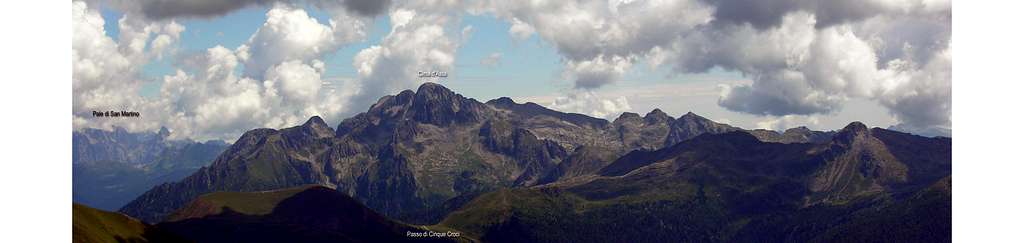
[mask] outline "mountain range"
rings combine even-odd
[[[208,165],[179,181],[156,186],[125,205],[119,211],[143,221],[161,225],[178,220],[182,208],[192,208],[211,193],[269,191],[313,184],[332,189],[390,220],[440,229],[453,229],[472,239],[491,242],[562,241],[880,241],[895,239],[948,241],[950,236],[951,166],[951,138],[929,138],[852,123],[839,131],[823,132],[800,127],[785,131],[749,130],[715,122],[689,112],[675,119],[656,109],[644,115],[624,113],[613,121],[551,110],[533,103],[517,103],[507,97],[481,102],[458,94],[436,83],[425,83],[415,91],[408,90],[381,98],[365,112],[346,119],[333,129],[317,116],[299,126],[282,129],[257,129],[247,132]],[[259,223],[265,218],[245,218]]]
[[[222,141],[214,140],[201,143],[186,139],[180,140],[167,139],[170,133],[165,127],[157,132],[129,132],[119,126],[110,131],[90,128],[85,128],[72,133],[73,202],[105,210],[116,210],[147,190],[161,183],[177,181],[191,174],[200,168],[207,165],[229,145]]]
[[[950,152],[948,139],[925,138],[881,129],[867,129],[863,124],[853,123],[840,131],[826,144],[764,142],[747,133],[705,134],[661,150],[632,152],[601,168],[591,180],[561,182],[537,187],[508,189],[482,195],[449,214],[439,225],[462,230],[471,236],[490,242],[721,242],[878,242],[891,240],[901,242],[941,242],[950,240],[951,202]]]

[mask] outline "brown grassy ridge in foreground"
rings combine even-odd
[[[74,242],[414,242],[477,242],[469,237],[409,237],[409,233],[435,232],[439,233],[456,232],[449,228],[411,225],[388,219],[367,208],[353,199],[333,189],[317,185],[304,185],[296,187],[277,190],[250,192],[216,192],[202,195],[186,206],[173,213],[169,220],[153,225],[148,225],[136,219],[120,214],[93,209],[76,204],[74,222]]]
[[[407,224],[389,219],[364,206],[356,200],[332,188],[316,185],[305,185],[297,187],[277,190],[250,192],[216,192],[203,195],[171,215],[167,221],[156,224],[158,228],[171,232],[191,240],[202,242],[401,242],[469,242],[474,240],[463,237],[409,237],[408,232],[445,232],[449,230]]]
[[[73,206],[73,228],[72,241],[78,243],[124,242],[185,242],[185,240],[146,224],[138,220],[119,213],[109,212],[74,203]]]

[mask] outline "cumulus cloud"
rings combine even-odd
[[[239,58],[235,51],[219,46],[215,46],[202,55],[193,57],[189,60],[196,68],[192,74],[180,69],[173,75],[164,76],[160,99],[157,106],[162,108],[158,114],[166,114],[168,126],[174,131],[172,135],[206,138],[226,138],[243,126],[261,125],[260,121],[272,114],[269,105],[264,103],[261,81],[237,76],[234,70],[239,64]]]
[[[883,10],[880,2],[869,0],[850,1],[844,0],[821,2],[823,1],[799,0],[705,0],[705,2],[715,7],[714,16],[716,24],[729,25],[741,25],[748,24],[758,29],[766,29],[778,26],[787,14],[797,11],[809,12],[819,17],[818,25],[823,27],[842,22],[860,19],[878,13]]]
[[[118,20],[120,31],[119,42],[109,37],[104,27],[106,21],[94,7],[83,1],[72,1],[72,72],[73,100],[72,109],[76,128],[85,126],[100,127],[108,127],[116,125],[132,129],[156,128],[157,122],[140,122],[129,119],[86,119],[94,111],[126,110],[132,108],[137,109],[144,106],[144,100],[136,95],[143,82],[139,74],[143,66],[156,57],[160,57],[172,49],[185,28],[173,21],[148,22],[139,20],[136,16],[127,15]]]
[[[345,7],[350,10],[359,14],[366,16],[375,16],[385,12],[391,4],[391,0],[344,0],[343,3]]]
[[[595,89],[619,80],[631,66],[632,59],[615,56],[607,57],[600,55],[591,60],[575,61],[568,61],[564,75],[573,78],[575,81],[574,87],[580,89]]]
[[[117,41],[106,36],[103,17],[87,3],[75,1],[73,5],[73,35],[74,125],[107,128],[112,125],[125,127],[132,131],[151,130],[167,125],[175,138],[216,139],[232,140],[243,132],[256,127],[278,128],[298,124],[314,115],[337,119],[348,107],[349,98],[355,94],[351,89],[324,89],[322,78],[326,68],[320,58],[347,43],[362,38],[368,19],[332,13],[330,26],[319,23],[303,10],[282,4],[274,5],[267,13],[267,20],[246,43],[234,49],[215,46],[200,54],[181,58],[174,73],[163,77],[159,97],[145,98],[138,95],[141,82],[139,72],[146,62],[172,50],[185,28],[172,20],[150,21],[126,13],[118,22],[121,33]],[[142,111],[142,117],[137,119],[97,119],[89,117],[90,110],[123,110]],[[349,21],[342,26],[337,21]]]
[[[311,65],[295,60],[284,62],[269,69],[266,74],[267,80],[259,80],[248,77],[239,77],[233,68],[239,64],[241,50],[232,50],[219,46],[207,50],[206,54],[193,59],[197,66],[211,67],[191,73],[179,69],[175,75],[164,76],[164,85],[161,90],[161,107],[170,115],[164,119],[176,135],[203,138],[233,139],[243,132],[256,127],[280,128],[299,124],[315,114],[329,119],[338,119],[341,113],[346,111],[348,98],[354,94],[346,89],[336,90],[325,90],[322,86],[322,74],[324,70],[322,62],[315,62]]]
[[[781,23],[782,16],[789,12],[799,9],[802,2],[809,2],[811,1],[791,0],[705,0],[705,2],[714,6],[714,18],[716,23],[723,24],[748,24],[761,29],[775,26]]]
[[[322,62],[315,60],[310,65],[298,60],[285,61],[268,69],[264,80],[239,75],[235,68],[241,64],[243,49],[231,50],[221,46],[210,48],[203,54],[189,59],[190,65],[196,68],[192,73],[180,69],[173,75],[165,76],[158,105],[168,116],[164,118],[176,135],[183,136],[205,138],[234,139],[243,132],[256,127],[266,127],[277,128],[295,125],[314,115],[336,118],[342,110],[338,107],[346,107],[346,97],[352,93],[340,93],[336,91],[322,91],[322,75],[325,67]]]
[[[724,87],[719,104],[728,109],[752,114],[780,116],[790,114],[824,114],[837,112],[849,98],[858,97],[873,99],[888,108],[900,122],[919,127],[949,126],[951,95],[951,63],[944,62],[949,43],[949,18],[943,13],[922,18],[931,20],[924,21],[906,16],[881,16],[855,24],[845,24],[816,29],[817,23],[811,14],[795,13],[786,16],[778,27],[757,31],[749,27],[735,27],[762,36],[754,38],[737,38],[742,31],[733,31],[733,36],[715,40],[722,49],[705,48],[708,52],[700,53],[700,58],[682,55],[705,44],[692,44],[688,47],[675,47],[682,58],[675,60],[676,70],[698,71],[717,66],[736,69],[753,79],[754,84]],[[795,29],[807,30],[782,35],[799,41],[776,41],[770,34]],[[754,54],[738,55],[727,50],[737,50]],[[768,53],[767,58],[759,58],[761,53]],[[744,46],[757,48],[745,51]],[[701,40],[706,36],[690,37]],[[793,21],[802,18],[809,21]]]
[[[314,60],[313,65],[308,65],[296,60],[292,60],[277,65],[267,71],[267,86],[272,87],[280,91],[283,97],[296,102],[303,102],[310,101],[319,94],[322,83],[320,77],[324,70],[324,64],[318,60]]]
[[[770,116],[756,123],[757,128],[779,131],[784,131],[791,128],[802,126],[808,126],[815,127],[819,122],[818,117],[813,115],[785,115],[783,116]]]
[[[751,19],[740,21],[749,24],[719,24],[685,37],[671,48],[666,62],[673,63],[675,70],[683,72],[700,72],[715,66],[738,70],[752,79],[754,84],[724,87],[719,104],[727,109],[754,114],[780,116],[792,114],[819,114],[836,112],[849,98],[861,97],[875,100],[887,108],[901,123],[916,127],[949,126],[951,96],[950,77],[951,65],[943,63],[943,53],[949,50],[951,17],[948,1],[869,1],[865,2],[829,1],[809,4],[800,1],[795,9],[780,11],[781,15],[769,17],[780,21],[757,25]],[[772,7],[786,7],[783,3]]]
[[[480,64],[489,67],[493,67],[497,66],[500,62],[503,55],[502,53],[498,52],[494,52],[480,60]]]
[[[846,97],[840,94],[836,95],[829,95],[828,93],[813,89],[808,85],[808,81],[801,73],[793,71],[784,71],[779,74],[769,74],[757,77],[752,85],[742,84],[731,86],[723,85],[721,94],[718,104],[723,107],[730,110],[759,115],[767,115],[780,116],[790,114],[801,114],[830,113],[840,108]]]
[[[511,20],[511,26],[508,31],[509,35],[519,40],[524,40],[528,38],[534,34],[535,30],[528,24],[522,21],[517,18],[513,17]]]
[[[93,90],[102,89],[104,84],[103,80],[129,79],[125,82],[131,81],[132,77],[119,76],[133,71],[132,60],[128,56],[121,53],[118,44],[112,39],[106,36],[104,26],[105,22],[98,12],[88,8],[85,2],[77,1],[72,4],[72,62],[73,84],[74,90]],[[76,104],[86,100],[75,98]]]
[[[330,26],[320,23],[314,18],[308,15],[305,10],[284,4],[277,4],[266,13],[267,19],[263,26],[251,37],[245,45],[249,53],[245,60],[245,74],[252,77],[261,78],[263,73],[273,65],[289,60],[300,60],[304,62],[308,62],[334,52],[342,45],[365,38],[367,21],[362,19],[341,14],[333,15]]]
[[[392,0],[267,0],[111,0],[112,4],[125,11],[139,14],[147,19],[158,20],[177,18],[213,18],[222,16],[234,11],[248,7],[259,6],[268,6],[279,3],[302,5],[309,2],[322,9],[333,9],[365,17],[373,17],[385,12],[391,5]]]
[[[454,66],[455,52],[459,44],[448,36],[445,31],[447,24],[450,20],[450,16],[433,13],[421,13],[417,9],[400,7],[393,10],[390,15],[391,21],[391,32],[384,37],[379,44],[364,49],[357,53],[353,60],[353,65],[357,71],[357,81],[361,87],[360,92],[353,102],[355,105],[367,107],[381,96],[412,88],[420,83],[434,80],[418,77],[418,71],[438,71],[451,72]]]
[[[469,11],[475,13],[490,13],[512,23],[509,32],[514,38],[525,39],[535,33],[542,39],[553,44],[556,49],[565,59],[565,68],[566,76],[572,78],[575,88],[592,89],[620,80],[624,68],[633,64],[638,56],[646,55],[652,48],[669,44],[681,34],[711,20],[712,9],[705,4],[693,1],[556,1],[539,3],[524,1],[484,1],[470,4]]]
[[[631,110],[631,108],[626,97],[622,96],[611,98],[600,97],[596,92],[587,90],[574,90],[569,92],[566,96],[556,97],[554,101],[550,104],[551,108],[565,112],[578,113],[606,119],[613,119],[623,112]]]
[[[311,116],[318,115],[328,119],[339,119],[342,112],[347,111],[349,98],[355,94],[348,89],[323,89],[323,77],[326,68],[321,58],[345,44],[363,38],[366,19],[350,16],[343,12],[331,14],[331,25],[321,24],[302,9],[283,4],[275,4],[267,13],[266,22],[250,37],[249,41],[233,50],[220,46],[210,48],[203,54],[186,59],[185,69],[180,69],[173,75],[165,76],[159,103],[171,115],[165,118],[178,135],[194,137],[232,139],[246,130],[256,127],[278,128],[299,124]],[[346,20],[350,22],[340,26],[337,21]],[[245,67],[242,72],[236,71],[241,67]]]
[[[780,116],[790,114],[830,113],[836,111],[851,96],[861,97],[869,95],[877,84],[876,56],[868,43],[854,36],[851,28],[837,27],[815,31],[813,14],[794,14],[787,17],[780,27],[758,32],[750,27],[741,27],[730,36],[724,37],[727,41],[718,42],[721,47],[702,54],[716,58],[695,58],[687,56],[676,64],[678,69],[689,70],[705,69],[711,64],[735,68],[754,79],[754,84],[724,87],[719,104],[727,109],[755,114]],[[716,60],[721,63],[707,63]]]
[[[766,29],[779,26],[786,15],[798,11],[812,14],[817,16],[816,27],[823,28],[835,25],[861,21],[879,15],[917,14],[931,12],[940,12],[948,9],[950,2],[941,0],[899,0],[895,1],[883,0],[839,0],[827,1],[805,0],[702,0],[708,4],[714,6],[714,23],[723,24],[741,25],[748,24],[758,29]]]
[[[733,111],[772,117],[836,113],[851,98],[873,99],[887,107],[900,122],[922,126],[949,126],[949,81],[942,76],[952,67],[932,60],[948,47],[951,29],[951,13],[949,1],[904,0],[900,1],[820,1],[786,0],[751,1],[743,0],[699,0],[695,1],[568,1],[533,3],[494,1],[475,4],[469,10],[473,13],[491,13],[511,23],[510,34],[517,39],[534,32],[543,40],[552,44],[563,58],[565,76],[572,80],[575,88],[593,90],[615,82],[639,60],[644,60],[654,68],[666,64],[676,73],[700,73],[716,67],[739,72],[752,80],[751,84],[723,86],[718,105]]]
[[[926,130],[934,126],[947,129],[951,127],[952,65],[952,58],[951,49],[948,48],[939,52],[920,68],[916,67],[914,63],[901,60],[891,61],[886,71],[890,77],[881,85],[885,86],[877,96],[881,104],[889,108],[891,113],[901,122],[900,126],[910,130]]]
[[[271,6],[266,23],[243,45],[235,49],[213,48],[200,57],[193,58],[182,71],[165,78],[165,82],[207,82],[204,93],[234,85],[238,91],[206,94],[216,99],[181,98],[164,101],[168,108],[169,120],[195,122],[200,114],[226,112],[225,107],[244,110],[254,104],[275,109],[294,109],[285,115],[239,114],[260,124],[282,124],[301,114],[343,112],[344,108],[316,106],[312,103],[340,99],[362,107],[382,96],[429,81],[416,76],[418,71],[454,71],[455,51],[472,29],[464,27],[460,40],[458,25],[461,13],[494,16],[510,23],[508,34],[519,41],[534,36],[552,45],[562,58],[563,76],[575,88],[553,104],[561,109],[602,116],[615,113],[628,105],[625,99],[600,98],[593,92],[618,81],[638,63],[667,68],[674,74],[706,72],[715,68],[738,72],[753,82],[745,84],[722,86],[718,105],[728,110],[764,116],[776,122],[764,125],[778,126],[790,116],[809,117],[834,113],[852,98],[873,100],[887,108],[903,127],[950,127],[951,87],[951,8],[948,0],[851,1],[768,0],[602,1],[577,0],[541,2],[519,1],[311,1],[331,16],[329,23],[321,23],[301,9],[279,1],[188,1],[154,10],[166,1],[117,2],[130,10],[118,22],[121,35],[116,41],[104,35],[102,16],[82,2],[74,2],[73,49],[76,125],[93,121],[76,116],[87,108],[125,105],[162,107],[137,97],[116,94],[139,89],[139,68],[150,60],[172,54],[183,27],[173,22],[173,17],[211,17],[251,5]],[[373,15],[388,13],[392,29],[380,42],[360,51],[352,60],[358,76],[345,83],[344,94],[309,96],[331,90],[322,88],[323,57],[349,43],[365,39]],[[217,127],[196,128],[221,130],[240,125],[227,120]],[[501,58],[487,57],[480,64],[498,63]],[[806,119],[788,118],[794,122],[811,122]]]
[[[224,15],[232,11],[251,6],[276,2],[276,0],[171,0],[122,0],[114,3],[124,9],[143,14],[146,18],[158,20],[174,18],[175,17],[205,17],[203,18],[215,17]]]

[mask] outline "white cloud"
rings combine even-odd
[[[392,33],[396,29],[404,26],[410,22],[416,15],[416,11],[409,9],[396,9],[390,16],[392,28]]]
[[[320,60],[314,60],[307,64],[299,60],[289,60],[273,66],[267,70],[264,80],[238,75],[236,69],[245,51],[244,47],[232,50],[219,46],[207,50],[205,54],[188,59],[190,66],[199,67],[192,74],[180,69],[173,75],[165,76],[160,98],[154,105],[161,108],[168,116],[159,118],[166,121],[176,136],[181,136],[205,139],[233,139],[245,131],[258,127],[280,128],[300,124],[311,116],[318,115],[328,119],[339,119],[342,112],[346,111],[348,98],[354,94],[350,92],[322,89],[324,65]]]
[[[271,0],[214,0],[192,1],[158,0],[133,0],[131,1],[110,1],[115,5],[123,10],[128,11],[146,18],[157,20],[168,19],[176,17],[214,17],[226,14],[231,11],[237,10],[247,6],[275,2]]]
[[[266,74],[268,86],[280,90],[285,98],[298,102],[306,102],[315,99],[319,94],[322,83],[320,78],[324,68],[324,64],[318,60],[314,60],[313,66],[307,65],[297,60],[284,62],[269,69]]]
[[[72,1],[72,48],[73,124],[76,128],[87,127],[108,128],[114,124],[131,130],[154,129],[160,125],[154,121],[140,121],[133,119],[91,119],[91,111],[114,111],[146,108],[145,100],[137,95],[142,83],[139,74],[143,66],[155,57],[160,57],[174,46],[185,28],[173,21],[145,22],[133,16],[123,16],[118,22],[121,33],[117,41],[107,35],[104,26],[106,22],[97,10],[83,1]]]
[[[133,67],[129,58],[119,52],[117,43],[106,35],[104,28],[105,21],[97,11],[88,8],[85,2],[74,1],[72,11],[72,60],[73,84],[74,90],[92,90],[101,88],[100,86],[105,84],[103,80],[124,79],[118,75],[131,72]]]
[[[361,15],[368,16],[375,16],[379,14],[384,12],[389,8],[391,4],[391,0],[345,0],[341,2],[347,10],[354,12]]]
[[[883,86],[877,98],[881,104],[887,107],[908,130],[928,130],[931,125],[940,128],[951,128],[952,64],[952,50],[948,48],[937,53],[922,67],[916,67],[917,64],[898,59],[890,62],[889,67],[885,70],[889,76]]]
[[[787,115],[776,117],[774,116],[766,118],[756,123],[757,128],[779,131],[784,131],[788,129],[803,126],[811,128],[816,128],[819,123],[818,117],[814,115],[807,116],[801,115]]]
[[[753,84],[725,86],[719,104],[729,110],[765,116],[833,114],[852,98],[875,99],[890,109],[900,121],[921,126],[948,125],[948,82],[941,78],[934,79],[912,78],[913,73],[943,74],[941,70],[924,70],[930,60],[949,45],[951,12],[948,1],[832,1],[815,3],[795,1],[591,1],[525,2],[490,1],[472,5],[469,11],[475,14],[492,13],[522,31],[509,31],[516,38],[522,38],[528,26],[543,40],[553,44],[564,59],[565,72],[577,88],[595,89],[616,81],[638,60],[645,60],[653,68],[668,64],[675,73],[706,72],[716,67],[737,71],[753,80]],[[915,85],[890,85],[902,77]],[[915,95],[924,91],[924,86],[939,88],[926,90],[931,95]],[[909,65],[893,65],[889,63],[909,63]],[[897,100],[892,97],[916,97]]]
[[[575,80],[574,87],[580,89],[595,89],[619,80],[631,66],[632,58],[625,58],[617,56],[611,56],[607,57],[600,55],[593,59],[580,61],[568,61],[564,75]]]
[[[509,35],[519,40],[523,40],[527,39],[535,33],[535,30],[528,24],[522,21],[517,18],[513,17],[511,20],[511,25],[508,31]]]
[[[323,9],[329,9],[347,12],[346,15],[353,14],[365,17],[373,17],[387,10],[391,4],[391,0],[310,0],[306,1],[302,0],[208,0],[192,1],[170,0],[132,0],[128,1],[111,1],[116,7],[124,11],[143,16],[148,19],[158,20],[176,18],[211,18],[218,17],[243,8],[253,6],[269,5],[277,3],[300,4],[309,3]]]
[[[724,45],[720,48],[737,49],[747,46],[755,47],[759,51],[743,50],[744,53],[777,53],[763,59],[733,54],[727,51],[706,53],[697,58],[680,53],[684,61],[677,62],[677,69],[693,71],[713,65],[721,65],[737,69],[754,79],[754,84],[724,87],[719,104],[731,110],[755,114],[779,116],[791,114],[828,114],[836,112],[848,99],[858,97],[874,99],[887,107],[902,122],[922,126],[949,126],[949,108],[951,87],[948,76],[952,66],[942,64],[941,49],[934,47],[936,43],[948,43],[948,32],[941,31],[942,27],[928,26],[924,32],[916,31],[923,28],[906,28],[900,31],[924,33],[930,41],[919,40],[891,32],[878,30],[880,23],[870,20],[862,25],[835,25],[815,30],[814,15],[789,14],[778,27],[756,32],[762,37],[748,38],[732,38],[731,41],[741,41]],[[801,31],[809,42],[803,42],[771,38],[771,34],[794,29],[811,30]],[[792,20],[801,15],[807,16],[810,22]],[[917,64],[918,60],[933,63],[931,68]],[[782,35],[792,38],[802,36],[795,33]],[[773,48],[785,43],[787,49]],[[754,32],[750,27],[744,27],[749,32]],[[730,43],[725,40],[716,43]]]
[[[416,87],[419,83],[427,81],[437,81],[417,77],[417,73],[421,71],[436,71],[453,72],[456,51],[459,44],[447,35],[445,29],[449,21],[449,16],[443,15],[421,13],[414,9],[398,7],[391,11],[392,27],[391,32],[383,38],[380,43],[362,50],[353,58],[353,66],[357,71],[358,75],[357,80],[361,88],[358,96],[353,102],[356,106],[367,107],[381,96]]]
[[[325,55],[336,51],[341,45],[364,39],[366,24],[363,20],[342,14],[332,16],[330,26],[320,23],[314,18],[308,15],[305,10],[284,4],[276,4],[266,14],[267,19],[263,26],[252,36],[246,44],[250,57],[245,59],[245,75],[261,79],[263,74],[274,65],[290,60],[298,60],[305,62],[321,58]]]
[[[464,27],[463,28],[460,35],[460,43],[466,43],[475,31],[474,27],[472,25],[468,25]]]
[[[606,119],[613,119],[625,111],[632,110],[625,96],[621,96],[610,98],[600,97],[596,92],[584,90],[572,90],[565,95],[567,96],[556,97],[550,105],[550,108],[564,112],[579,113]]]
[[[181,59],[174,74],[164,76],[159,97],[143,98],[137,94],[140,88],[139,73],[145,63],[172,51],[184,28],[172,19],[153,22],[132,17],[130,12],[119,20],[121,34],[118,42],[106,36],[103,27],[104,21],[97,11],[82,2],[73,2],[73,72],[75,104],[73,123],[76,127],[108,127],[115,124],[132,131],[151,130],[167,125],[175,138],[216,139],[234,140],[239,134],[256,127],[280,128],[299,124],[315,114],[328,119],[341,119],[340,114],[348,110],[348,102],[355,93],[351,89],[327,90],[322,88],[325,65],[320,59],[346,43],[363,37],[362,26],[368,20],[345,15],[345,11],[331,16],[331,26],[320,24],[302,10],[279,4],[268,11],[266,23],[243,45],[233,50],[220,46],[211,47],[201,54]],[[88,116],[90,110],[122,110],[142,111],[140,119],[97,119]],[[348,18],[355,19],[340,26],[337,22]],[[348,87],[359,87],[345,82]]]
[[[276,95],[265,93],[261,81],[238,77],[235,72],[235,67],[239,65],[239,58],[234,51],[220,46],[208,49],[204,55],[194,57],[189,60],[191,65],[198,68],[192,74],[180,69],[173,75],[164,76],[160,99],[155,105],[162,107],[161,114],[167,114],[168,126],[173,131],[173,135],[207,139],[211,138],[234,139],[228,136],[238,136],[244,127],[252,127],[258,125],[274,113],[270,104],[264,102],[264,96],[274,97]]]
[[[219,46],[212,48],[192,66],[204,68],[192,76],[181,77],[180,71],[176,78],[186,80],[178,83],[188,83],[187,90],[176,92],[189,97],[167,105],[182,114],[180,128],[194,130],[189,136],[233,139],[243,132],[256,127],[280,128],[299,124],[313,115],[318,115],[329,121],[340,119],[342,114],[349,110],[349,98],[355,94],[351,89],[352,84],[344,83],[344,89],[323,89],[323,75],[327,70],[321,59],[346,44],[365,38],[365,29],[370,20],[342,9],[326,9],[331,15],[330,25],[321,24],[303,10],[284,4],[276,4],[267,13],[267,20],[246,43],[233,51]],[[174,88],[173,82],[174,77],[165,77],[165,88]],[[240,76],[235,70],[239,64],[244,65],[244,71]],[[164,97],[175,97],[175,94],[163,94]]]
[[[646,55],[652,48],[669,44],[681,34],[711,20],[711,9],[704,4],[693,1],[563,1],[541,2],[517,1],[487,1],[473,4],[468,10],[473,14],[491,13],[511,23],[509,34],[517,39],[525,39],[535,33],[543,40],[552,43],[565,59],[565,72],[573,77],[574,87],[591,89],[615,82],[620,78],[624,68],[628,69],[639,56]]]
[[[173,20],[151,21],[132,14],[126,14],[118,20],[118,29],[120,33],[118,39],[121,52],[131,56],[135,56],[144,61],[154,55],[161,58],[169,48],[179,40],[181,34],[186,28]],[[150,47],[149,53],[147,53],[146,47]]]
[[[280,126],[307,115],[349,113],[348,103],[361,107],[383,95],[410,88],[426,80],[416,77],[417,71],[454,71],[456,52],[472,31],[472,27],[457,28],[462,11],[495,16],[510,23],[509,35],[521,41],[534,35],[553,46],[562,57],[563,76],[575,89],[552,103],[564,109],[605,116],[629,106],[624,97],[612,99],[597,96],[594,91],[620,80],[640,60],[654,69],[666,66],[674,73],[700,73],[717,68],[739,72],[754,82],[722,86],[718,105],[729,110],[783,120],[792,115],[807,117],[835,113],[852,100],[872,100],[887,108],[906,127],[950,126],[951,74],[951,11],[949,1],[833,1],[810,4],[799,1],[760,1],[756,12],[742,1],[513,1],[478,1],[438,0],[434,1],[337,2],[315,1],[313,5],[330,14],[330,23],[322,23],[288,1],[245,1],[219,5],[183,4],[176,8],[154,8],[165,1],[148,1],[137,4],[125,3],[126,15],[118,19],[119,38],[106,37],[102,15],[82,1],[73,1],[73,74],[75,126],[106,126],[112,123],[81,116],[86,110],[127,108],[161,110],[165,114],[124,125],[141,129],[160,125],[162,120],[193,125],[191,135],[216,137],[234,130],[256,126]],[[272,4],[265,24],[240,48],[212,48],[199,57],[184,60],[180,72],[164,77],[168,94],[151,100],[135,96],[141,85],[139,71],[149,61],[173,55],[184,27],[174,22],[174,17],[215,16],[252,4]],[[380,42],[362,50],[352,59],[358,75],[336,90],[323,88],[324,56],[349,43],[365,39],[373,15],[386,12],[390,14],[391,30]],[[205,126],[196,122],[226,111],[225,118]],[[482,65],[501,62],[493,55],[481,60]],[[227,112],[227,108],[251,111],[244,114]],[[263,112],[248,109],[254,105],[265,107]],[[194,6],[207,6],[211,11],[198,11]]]
[[[486,57],[480,60],[480,64],[481,64],[488,67],[494,67],[498,65],[501,61],[503,54],[499,52],[496,52],[492,53]]]

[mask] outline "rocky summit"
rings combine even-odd
[[[156,221],[200,194],[216,191],[242,191],[265,190],[307,184],[322,184],[346,193],[388,216],[404,218],[423,213],[463,194],[473,194],[498,188],[532,186],[591,174],[617,157],[635,149],[657,149],[706,133],[722,133],[741,129],[709,120],[691,113],[676,119],[656,109],[642,117],[626,114],[612,122],[579,114],[558,112],[534,103],[517,103],[505,97],[483,103],[456,93],[439,84],[425,83],[415,91],[408,90],[381,98],[366,111],[344,120],[333,130],[320,117],[313,117],[300,126],[283,129],[255,129],[244,134],[209,166],[179,182],[158,186],[124,207],[121,211],[148,221]]]
[[[852,223],[872,223],[860,218],[831,218],[824,216],[867,209],[886,210],[923,205],[945,205],[942,190],[932,190],[950,175],[950,138],[928,138],[876,128],[870,129],[856,122],[837,132],[822,132],[798,127],[781,133],[767,130],[748,130],[719,123],[689,112],[676,119],[656,109],[644,115],[625,113],[613,121],[555,111],[534,103],[518,103],[507,97],[484,102],[465,97],[438,84],[427,83],[415,90],[382,97],[366,111],[344,120],[333,130],[317,116],[299,126],[282,129],[256,129],[245,133],[209,165],[180,181],[156,186],[119,210],[148,222],[158,222],[203,194],[222,191],[235,192],[263,191],[313,184],[339,191],[385,216],[407,222],[457,229],[483,240],[571,241],[610,240],[585,237],[581,232],[601,232],[634,224],[621,234],[640,241],[741,241],[760,234],[803,240],[832,239],[815,225],[848,225],[843,230],[860,229]],[[913,201],[914,195],[926,195],[939,201]],[[540,225],[576,225],[570,228],[544,227]],[[555,236],[576,235],[581,237],[549,238]]]

